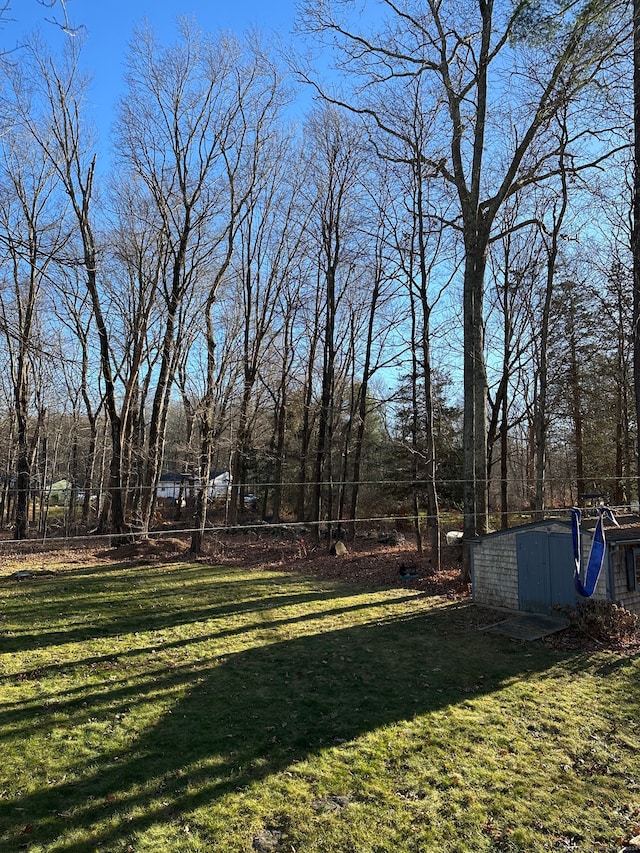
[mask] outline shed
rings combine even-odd
[[[488,606],[535,613],[552,614],[557,607],[575,606],[581,598],[575,589],[573,548],[570,521],[547,519],[495,532],[478,538],[471,543],[472,583],[473,598],[476,603]],[[604,564],[593,597],[597,600],[610,600],[640,615],[640,517],[618,517],[620,528],[605,523],[607,545]],[[588,518],[581,523],[583,560],[586,564],[597,518]]]

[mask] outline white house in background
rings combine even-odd
[[[175,501],[181,498],[185,500],[193,495],[195,488],[195,479],[193,473],[167,472],[161,475],[157,490],[157,498],[160,500]],[[208,496],[210,500],[226,499],[231,487],[231,474],[227,471],[217,471],[211,473],[209,481]]]
[[[178,500],[179,497],[186,498],[192,485],[192,478],[190,474],[175,472],[167,472],[161,475],[157,489],[157,498],[161,500],[173,501]]]
[[[232,477],[229,471],[220,471],[211,473],[209,488],[209,498],[213,500],[216,499],[226,499],[229,494],[231,489]]]

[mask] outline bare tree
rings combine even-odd
[[[633,0],[633,95],[634,157],[631,246],[633,269],[633,315],[632,320],[633,342],[633,374],[636,424],[640,426],[640,0]],[[637,471],[636,494],[640,502],[640,428],[637,428]]]
[[[334,505],[332,460],[331,456],[335,421],[334,407],[337,360],[338,311],[353,270],[349,256],[349,239],[356,231],[356,204],[354,195],[358,190],[363,160],[363,150],[355,127],[333,108],[324,106],[309,117],[307,130],[309,141],[314,151],[309,178],[309,201],[314,213],[309,225],[310,233],[315,242],[322,295],[322,366],[311,518],[312,522],[318,522],[324,517],[330,522]]]
[[[517,201],[512,205],[506,205],[502,212],[503,235],[493,246],[490,259],[492,294],[490,298],[491,309],[487,320],[489,338],[496,337],[491,349],[495,367],[496,379],[488,394],[487,464],[487,479],[491,483],[495,464],[498,459],[500,468],[500,499],[501,527],[508,527],[509,502],[509,442],[510,432],[523,416],[522,407],[514,406],[514,399],[524,393],[522,381],[531,371],[531,339],[535,334],[531,308],[535,288],[538,279],[540,247],[536,240],[537,233],[535,228],[513,231],[507,224],[517,222],[519,213]]]
[[[264,371],[261,369],[261,377],[273,401],[273,429],[270,448],[274,460],[272,483],[272,518],[274,522],[280,522],[283,505],[285,460],[287,432],[290,410],[290,401],[295,371],[297,349],[294,334],[301,305],[301,295],[299,291],[300,272],[297,266],[285,280],[279,294],[279,311],[282,321],[275,344],[275,349],[279,358],[279,364],[272,369],[278,380],[271,383],[264,380]]]
[[[96,233],[94,203],[95,179],[97,156],[93,151],[93,133],[83,118],[83,107],[88,81],[80,66],[80,41],[68,41],[61,64],[56,63],[41,43],[34,41],[29,45],[28,62],[13,70],[12,78],[18,111],[21,121],[45,153],[68,199],[80,245],[80,257],[69,261],[84,268],[86,288],[91,300],[93,316],[99,341],[100,363],[105,392],[105,403],[111,430],[110,500],[111,520],[114,531],[121,532],[124,528],[124,510],[121,473],[121,427],[116,382],[111,361],[109,333],[98,277],[100,254]]]
[[[465,537],[469,538],[487,527],[487,478],[486,433],[487,383],[484,344],[485,276],[488,250],[498,212],[507,199],[526,188],[557,174],[556,145],[548,129],[557,109],[597,94],[591,83],[606,74],[629,27],[624,5],[591,0],[569,5],[562,13],[526,3],[508,4],[485,0],[468,0],[465,4],[428,0],[426,7],[409,0],[399,5],[383,0],[390,17],[388,26],[368,35],[346,18],[339,17],[338,9],[351,9],[352,4],[306,4],[305,22],[308,29],[335,42],[341,52],[341,64],[361,86],[354,98],[331,98],[368,117],[382,131],[398,134],[395,91],[409,77],[424,77],[432,97],[423,105],[430,122],[432,144],[423,154],[423,164],[446,183],[458,199],[458,218],[452,222],[460,231],[465,250],[463,283],[464,381]],[[608,126],[586,128],[577,122],[575,136],[587,134],[594,145],[601,138],[611,139]],[[593,145],[586,160],[574,161],[573,172],[582,170],[609,151],[593,156]],[[465,564],[467,576],[470,568],[467,551]]]
[[[279,76],[273,67],[269,88],[255,84],[254,93],[248,92],[243,107],[252,128],[251,138],[247,140],[243,203],[244,207],[238,229],[238,251],[233,271],[235,290],[242,315],[242,330],[240,346],[242,381],[231,467],[233,488],[228,521],[234,525],[243,498],[242,489],[245,471],[245,455],[250,443],[250,405],[261,368],[271,345],[278,335],[283,321],[279,313],[282,290],[289,276],[302,240],[302,233],[287,233],[300,189],[300,175],[289,180],[288,171],[295,175],[297,170],[291,157],[289,140],[275,130],[283,96]]]
[[[240,249],[243,328],[241,349],[243,381],[236,444],[229,455],[233,489],[228,519],[234,523],[238,508],[242,450],[249,437],[248,406],[260,359],[275,307],[270,301],[274,294],[274,277],[267,272],[265,276],[267,295],[263,294],[261,284],[263,272],[261,262],[266,259],[264,243],[271,231],[269,207],[272,199],[272,180],[270,173],[277,163],[278,144],[275,123],[286,97],[277,67],[265,57],[257,43],[251,42],[244,46],[238,44],[226,117],[226,133],[220,145],[219,155],[223,169],[225,188],[215,241],[215,261],[210,267],[204,306],[206,330],[206,365],[204,394],[198,409],[201,438],[200,473],[203,485],[200,497],[198,529],[192,540],[192,551],[198,553],[206,519],[208,487],[215,430],[215,400],[216,346],[215,309],[219,289],[231,265],[237,236],[242,228],[246,227]],[[253,229],[257,225],[256,242]]]
[[[60,324],[68,329],[76,347],[72,367],[74,371],[74,388],[81,398],[84,406],[83,419],[88,432],[88,440],[85,453],[85,463],[81,484],[82,496],[82,522],[86,526],[90,519],[92,497],[96,486],[95,475],[96,475],[99,431],[99,418],[105,399],[100,393],[99,384],[92,381],[95,372],[94,359],[91,342],[93,323],[90,300],[83,283],[72,272],[67,275],[62,275],[57,288],[53,310]]]
[[[371,170],[367,189],[369,213],[363,213],[363,243],[359,260],[358,284],[348,294],[351,361],[350,403],[347,423],[344,430],[343,469],[338,517],[349,519],[348,531],[351,539],[356,537],[358,512],[362,494],[362,473],[366,468],[366,440],[383,402],[375,396],[374,385],[376,376],[385,369],[394,365],[397,354],[396,347],[390,344],[390,339],[404,317],[400,304],[397,260],[391,247],[393,226],[389,214],[392,204],[393,189],[384,168],[378,177]]]
[[[569,201],[568,192],[566,157],[566,146],[568,139],[566,124],[560,120],[558,147],[559,189],[550,214],[550,227],[542,228],[542,239],[544,243],[546,256],[546,271],[544,291],[540,315],[540,322],[538,339],[539,367],[537,374],[539,386],[534,414],[535,448],[536,457],[535,470],[536,487],[535,492],[535,507],[538,517],[542,518],[545,507],[545,474],[547,459],[547,431],[549,419],[548,404],[549,371],[548,364],[549,340],[552,302],[563,226]]]
[[[229,36],[214,41],[203,36],[191,22],[180,21],[178,43],[168,48],[162,48],[149,28],[138,32],[131,46],[127,76],[128,92],[120,107],[119,144],[121,163],[144,183],[165,250],[166,265],[162,271],[163,329],[155,388],[152,396],[147,448],[143,529],[149,529],[163,457],[164,437],[170,394],[180,360],[184,331],[190,320],[198,287],[207,288],[205,317],[209,317],[209,308],[228,263],[240,204],[230,178],[238,168],[239,146],[246,131],[241,110],[243,93],[251,84],[243,76],[247,69],[241,61],[242,47]],[[207,473],[200,472],[206,485]]]
[[[422,78],[411,79],[403,98],[396,103],[397,114],[403,116],[403,121],[374,141],[376,149],[386,162],[391,162],[398,175],[397,182],[404,209],[394,228],[393,247],[401,274],[407,281],[412,331],[410,344],[411,358],[413,423],[412,440],[414,520],[418,550],[422,552],[422,535],[420,521],[420,496],[426,493],[427,528],[432,558],[436,566],[440,566],[440,528],[439,505],[436,482],[438,463],[435,438],[432,339],[432,314],[446,292],[451,281],[451,270],[458,271],[454,255],[446,245],[446,236],[442,224],[448,200],[435,192],[432,169],[425,166],[425,152],[430,144],[430,124],[422,108],[424,95]]]
[[[64,210],[56,196],[56,175],[51,163],[29,135],[9,129],[0,139],[0,240],[5,256],[4,273],[7,289],[0,287],[0,308],[2,312],[2,326],[9,351],[16,423],[17,471],[15,518],[15,538],[20,539],[28,538],[28,506],[31,483],[33,457],[38,438],[37,431],[29,435],[29,412],[37,363],[47,355],[42,352],[43,341],[39,331],[39,312],[43,311],[43,294],[49,269],[67,239]]]

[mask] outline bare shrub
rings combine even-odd
[[[637,638],[639,622],[639,616],[610,601],[588,599],[578,604],[576,608],[569,611],[568,615],[571,625],[591,638],[607,644],[621,644]]]

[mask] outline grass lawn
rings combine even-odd
[[[108,851],[147,853],[235,853],[272,850],[281,853],[417,853],[421,851],[614,851],[640,830],[640,658],[609,654],[564,653],[477,632],[473,606],[426,597],[407,589],[368,590],[288,573],[184,563],[128,566],[104,564],[58,566],[58,575],[17,582],[8,578],[9,566],[0,571],[0,849],[1,853]]]

